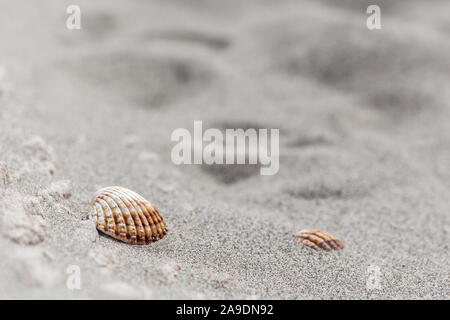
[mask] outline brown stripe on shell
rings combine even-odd
[[[99,190],[95,193],[92,202],[93,208],[91,212],[92,218],[96,223],[97,229],[121,241],[132,244],[148,244],[159,239],[162,239],[167,232],[167,226],[158,210],[148,201],[136,193],[128,189],[120,187],[108,187]]]
[[[136,233],[136,228],[135,223],[132,217],[128,208],[122,200],[115,194],[111,192],[105,191],[105,194],[113,200],[118,208],[116,208],[118,216],[122,217],[123,225],[125,226],[126,230],[125,236],[130,243],[135,244],[136,244],[137,240]]]
[[[127,190],[119,190],[119,192],[123,193],[124,197],[125,197],[132,203],[133,207],[136,211],[138,214],[140,220],[143,225],[145,234],[141,240],[140,239],[141,242],[150,243],[152,242],[152,237],[151,224],[152,222],[147,218],[142,210],[141,206],[137,203],[134,196],[126,191]]]
[[[120,190],[116,190],[116,192],[119,196],[121,200],[126,206],[130,214],[137,231],[137,240],[138,244],[146,244],[146,235],[145,226],[149,228],[147,221],[143,215],[139,208],[136,208],[136,203],[134,203],[134,200],[130,199]]]
[[[299,242],[309,247],[311,247],[317,250],[320,248],[324,250],[329,251],[333,249],[336,250],[343,249],[343,245],[341,241],[334,236],[327,232],[319,230],[302,230],[296,234],[296,237],[299,238]]]
[[[127,190],[125,192],[130,199],[134,200],[136,207],[141,209],[142,214],[145,216],[145,220],[148,221],[150,232],[149,236],[147,240],[149,242],[155,241],[163,237],[167,230],[164,230],[158,227],[159,225],[157,220],[152,213],[154,208],[152,204],[137,194]]]
[[[106,231],[106,233],[113,234],[115,235],[115,228],[116,230],[115,220],[112,211],[106,202],[102,199],[98,199],[98,201],[101,207],[101,210],[97,213],[104,216],[104,219],[105,223],[104,228]]]
[[[95,204],[92,208],[91,217],[95,218],[94,219],[95,224],[96,222],[97,227],[103,231],[105,230],[105,223],[103,215],[100,215],[99,217],[98,212],[100,211],[101,207],[99,203],[95,203]]]
[[[166,224],[163,220],[163,219],[158,210],[149,202],[139,195],[138,194],[134,194],[135,199],[138,205],[139,205],[146,210],[142,210],[144,214],[148,213],[148,214],[151,218],[154,224],[154,227],[152,227],[153,236],[155,240],[157,240],[163,237],[167,231]]]
[[[312,230],[312,232],[314,232],[321,237],[331,245],[335,250],[342,249],[343,247],[342,243],[335,237],[327,232],[325,231],[316,230]]]
[[[341,241],[337,238],[329,233],[325,231],[320,231],[320,232],[329,237],[333,240],[340,249],[343,249],[344,247]]]
[[[115,201],[110,197],[106,195],[101,195],[100,198],[104,200],[108,205],[112,212],[115,222],[115,234],[120,240],[125,241],[127,240],[127,226],[124,219],[123,214]]]
[[[303,238],[299,239],[300,240],[298,241],[306,246],[310,247],[316,250],[320,250],[320,249],[317,245],[310,241],[306,239],[301,239]]]

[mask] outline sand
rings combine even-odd
[[[381,1],[383,29],[370,32],[365,25],[365,1],[174,1],[77,1],[82,11],[82,30],[68,31],[65,26],[67,1],[42,1],[32,6],[29,1],[0,1],[0,298],[114,299],[449,299],[449,278],[450,102],[450,30],[448,1]],[[194,120],[202,120],[206,128],[280,128],[280,170],[276,176],[262,176],[252,166],[173,165],[171,133],[178,128],[192,129]],[[100,186],[121,185],[140,193],[157,206],[170,228],[166,238],[147,246],[130,246],[98,233],[88,218],[90,197]],[[296,242],[295,231],[310,228],[323,229],[341,238],[345,250],[319,253]],[[73,287],[73,275],[79,272],[81,282]]]

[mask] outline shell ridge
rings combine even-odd
[[[111,210],[108,205],[104,200],[99,198],[97,201],[101,207],[101,211],[104,216],[105,224],[105,233],[115,236],[115,221],[112,214]]]
[[[151,220],[156,229],[156,234],[162,238],[166,232],[167,231],[165,227],[166,226],[161,227],[162,216],[160,214],[150,201],[147,200],[138,194],[132,191],[130,191],[131,196],[133,196],[138,204],[145,207],[145,211],[148,213],[151,218]],[[153,233],[155,234],[154,230]]]
[[[301,238],[300,240],[299,238],[299,242],[305,245],[306,246],[307,246],[316,250],[319,250],[320,249],[317,245],[310,241],[306,239]]]
[[[156,237],[157,239],[158,231],[156,228],[156,224],[148,211],[145,205],[139,202],[137,204],[141,209],[144,215],[149,223],[149,226],[152,233],[152,236],[151,241],[153,241]]]
[[[99,203],[96,202],[94,207],[94,215],[95,213],[94,219],[95,223],[100,226],[100,229],[105,230],[106,223],[104,215],[101,207]]]
[[[126,205],[117,195],[110,191],[105,191],[105,195],[106,194],[113,199],[113,200],[118,207],[120,211],[120,213],[123,219],[125,230],[126,228],[125,238],[132,243],[134,243],[137,241],[136,226],[134,221],[127,206]],[[128,238],[129,235],[129,240]]]
[[[136,200],[136,204],[140,207],[143,214],[148,222],[151,233],[152,234],[150,239],[149,240],[150,242],[154,240],[154,239],[158,239],[158,235],[163,232],[155,226],[158,224],[156,223],[148,210],[147,205],[148,201],[147,201],[134,192],[131,191],[127,194],[131,197],[129,198],[133,198]]]
[[[117,190],[117,192],[120,198],[124,203],[127,207],[136,229],[137,229],[137,240],[141,243],[145,243],[146,241],[146,235],[144,226],[147,222],[143,217],[142,213],[141,212],[142,218],[140,215],[137,209],[136,204],[131,201],[133,200],[128,198],[126,194],[121,191],[122,190]]]
[[[335,240],[337,240],[334,236],[324,231],[316,230],[311,231],[313,232],[318,236],[325,240],[327,243],[333,247],[333,249],[338,249],[339,247],[339,246]]]
[[[122,193],[128,198],[130,202],[132,202],[137,212],[141,214],[139,217],[140,217],[141,223],[146,224],[150,227],[149,221],[139,205],[139,200],[137,200],[136,193],[130,190],[123,188],[119,191]]]
[[[296,237],[300,238],[299,241],[306,246],[311,247],[315,249],[319,249],[319,248],[323,249],[327,251],[331,251],[333,249],[338,250],[343,248],[342,242],[334,236],[327,232],[319,230],[303,230],[297,233]]]
[[[127,240],[127,230],[124,218],[122,213],[119,207],[113,198],[105,194],[102,195],[103,198],[108,204],[112,212],[112,215],[114,219],[116,225],[115,232],[116,236],[120,238],[122,240]]]
[[[317,230],[317,232],[326,236],[338,247],[342,249],[343,249],[343,245],[341,241],[334,236],[329,233],[325,231],[323,231]]]

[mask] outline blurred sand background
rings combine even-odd
[[[0,1],[0,298],[53,298],[212,299],[218,298],[271,299],[449,299],[450,120],[450,1],[353,1],[349,0],[293,1],[147,1]],[[260,176],[253,166],[176,166],[170,161],[171,134],[177,127],[192,130],[194,120],[202,120],[205,126],[221,128],[280,128],[280,172],[274,176]],[[88,219],[90,197],[99,187],[118,184],[136,191],[156,205],[167,222],[170,231],[164,239],[147,246],[130,246],[97,233]],[[316,252],[297,243],[294,232],[309,228],[324,229],[344,241],[345,250],[328,253]],[[370,31],[366,28],[366,7],[377,3],[382,9],[382,30]],[[66,7],[71,4],[81,5],[82,30],[66,30]],[[68,266],[80,266],[81,291],[66,288]],[[372,269],[380,268],[380,287],[372,290],[366,285]]]

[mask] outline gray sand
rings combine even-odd
[[[438,1],[381,1],[383,30],[370,31],[365,28],[365,1],[245,1],[104,1],[77,1],[82,10],[82,30],[70,31],[65,28],[66,8],[72,1],[11,1],[1,0],[0,11],[0,298],[145,298],[344,299],[449,299],[449,295],[450,119],[450,2]],[[274,176],[261,176],[250,166],[175,166],[170,159],[172,131],[178,128],[192,129],[194,120],[201,120],[211,128],[280,128],[280,172]],[[157,206],[168,224],[169,232],[165,238],[148,246],[130,246],[98,233],[87,218],[91,196],[100,186],[121,185],[140,193]],[[300,245],[293,236],[297,230],[319,228],[339,236],[346,248],[341,251],[317,252]],[[69,290],[66,285],[68,267],[76,265],[81,269],[81,290]],[[379,287],[368,286],[373,270],[379,270]]]

